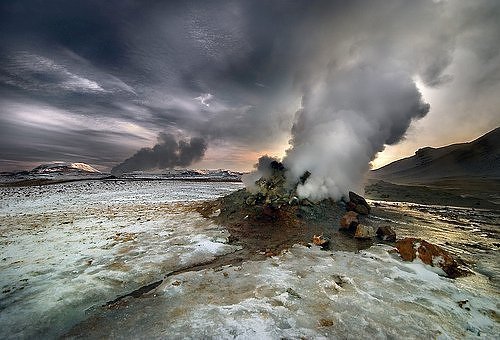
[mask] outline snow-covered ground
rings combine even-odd
[[[237,247],[226,245],[228,233],[221,228],[208,222],[199,215],[185,208],[181,202],[213,198],[239,188],[241,184],[229,183],[215,185],[210,183],[190,183],[175,181],[148,182],[92,181],[34,187],[12,188],[0,188],[1,199],[0,204],[0,338],[24,338],[36,336],[56,336],[76,322],[84,318],[86,310],[163,278],[169,272],[212,260],[216,256],[235,251]]]
[[[321,251],[315,247],[296,246],[284,254],[262,261],[248,261],[238,265],[176,273],[184,268],[209,262],[217,256],[237,251],[238,247],[227,244],[228,232],[193,211],[186,202],[217,197],[241,187],[240,183],[215,183],[168,181],[88,181],[36,187],[0,188],[0,338],[58,337],[67,334],[95,338],[246,338],[250,339],[277,338],[471,338],[476,337],[497,338],[500,331],[498,320],[500,296],[485,275],[453,280],[440,276],[430,267],[417,263],[403,263],[387,246],[377,245],[358,253]],[[144,298],[127,297],[109,308],[99,308],[107,302],[170,275],[163,283]],[[420,223],[419,237],[433,234],[435,216],[427,213],[414,214],[426,223]]]
[[[292,339],[449,339],[483,337],[492,339],[498,336],[500,328],[495,318],[498,312],[498,297],[485,296],[466,285],[440,276],[421,263],[403,263],[394,255],[388,254],[388,246],[375,246],[359,253],[337,252],[325,252],[316,247],[295,246],[287,252],[262,262],[247,262],[242,265],[184,273],[170,277],[148,298],[132,299],[121,308],[105,312],[74,330],[73,334],[93,338],[122,338],[147,339],[156,338],[279,339],[285,338]]]

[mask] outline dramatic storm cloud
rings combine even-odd
[[[401,0],[365,1],[239,1],[102,1],[22,0],[1,2],[0,10],[0,170],[26,168],[51,160],[86,162],[107,171],[142,149],[151,147],[160,133],[203,139],[208,149],[189,166],[249,170],[262,154],[284,157],[294,177],[307,168],[314,174],[301,190],[307,196],[313,191],[334,193],[358,185],[371,160],[388,145],[394,156],[407,152],[398,147],[432,145],[474,137],[499,125],[500,59],[498,50],[500,3],[494,0],[462,1],[405,1]],[[141,169],[149,168],[147,156]],[[403,141],[409,125],[409,138]]]
[[[125,173],[139,170],[143,170],[173,168],[177,166],[185,167],[190,165],[194,162],[198,161],[203,157],[207,147],[205,140],[198,137],[194,137],[189,140],[181,140],[177,141],[173,135],[164,133],[160,133],[158,137],[158,143],[152,148],[142,148],[131,157],[113,168],[111,172],[118,175]]]

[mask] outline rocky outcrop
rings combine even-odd
[[[256,193],[249,196],[246,200],[246,205],[266,205],[275,208],[279,208],[284,204],[295,203],[298,199],[289,193],[286,189],[286,182],[285,169],[282,163],[276,161],[272,161],[269,166],[270,174],[262,177],[255,182],[256,188],[257,188]]]
[[[418,238],[406,238],[396,242],[396,247],[401,257],[405,261],[414,261],[417,257],[424,263],[432,266],[441,268],[449,277],[454,278],[466,275],[469,273],[465,270],[460,268],[458,262],[454,259],[450,253],[438,246]]]
[[[371,209],[367,202],[366,201],[363,197],[355,193],[350,191],[349,194],[349,203],[348,201],[346,207],[348,211],[354,211],[358,213],[363,215],[367,215],[370,213]]]
[[[376,232],[377,237],[378,237],[384,241],[388,241],[392,242],[396,241],[396,234],[394,230],[389,226],[382,226],[378,228]]]

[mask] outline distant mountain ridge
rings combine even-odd
[[[373,178],[405,183],[434,180],[452,177],[477,177],[500,178],[500,127],[497,128],[480,137],[473,141],[466,143],[460,143],[438,148],[427,147],[417,150],[414,156],[398,160],[376,170],[371,171],[370,177]]]
[[[60,172],[66,173],[71,172],[96,173],[100,173],[101,172],[88,164],[80,162],[71,163],[67,162],[53,162],[49,163],[42,164],[36,167],[29,172],[35,174],[40,174]]]

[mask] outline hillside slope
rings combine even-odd
[[[370,177],[394,182],[407,183],[415,183],[432,181],[454,177],[465,177],[500,178],[500,126],[486,134],[471,142],[455,144],[439,148],[426,147],[418,150],[413,156],[393,162],[379,169],[371,171]]]

